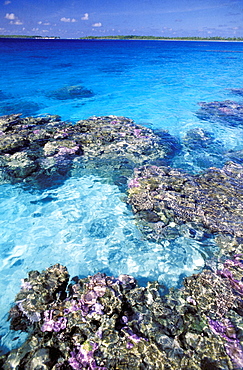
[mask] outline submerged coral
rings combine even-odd
[[[203,102],[199,103],[201,109],[197,111],[197,115],[200,119],[205,120],[214,121],[222,123],[233,126],[242,125],[243,123],[243,104],[229,100],[224,101],[215,101],[207,103],[208,102]]]
[[[243,88],[232,88],[234,89],[230,89],[231,93],[241,96],[243,96]]]
[[[40,109],[43,109],[43,105],[37,104],[36,102],[28,100],[22,100],[24,99],[17,97],[19,98],[8,96],[10,97],[6,96],[7,99],[3,100],[1,103],[0,111],[0,115],[8,115],[11,111],[11,114],[15,114],[20,113],[24,116],[27,116],[31,114],[37,114]]]
[[[11,330],[27,331],[28,335],[26,342],[19,348],[11,351],[0,359],[0,365],[5,370],[16,369],[35,369],[66,370],[79,369],[184,370],[193,369],[232,370],[242,367],[242,356],[243,332],[242,327],[243,263],[241,254],[233,255],[235,245],[239,247],[242,240],[242,205],[243,198],[242,185],[243,169],[241,165],[230,162],[221,169],[211,168],[202,174],[194,176],[186,174],[181,171],[168,167],[168,160],[181,148],[176,139],[164,131],[157,132],[138,125],[123,116],[94,117],[72,124],[63,122],[56,116],[41,118],[22,118],[18,115],[0,117],[0,152],[1,178],[7,181],[20,181],[44,175],[50,176],[54,173],[66,174],[68,170],[75,172],[81,164],[87,169],[97,168],[105,176],[109,176],[128,187],[128,200],[147,236],[159,240],[163,238],[173,239],[188,226],[188,232],[192,238],[203,238],[208,234],[217,234],[219,244],[228,245],[227,254],[231,254],[231,259],[225,257],[213,266],[184,280],[184,287],[179,290],[170,290],[167,295],[161,296],[161,287],[155,282],[140,288],[132,276],[122,274],[117,278],[100,273],[81,279],[75,276],[68,286],[69,274],[65,267],[57,264],[42,272],[31,271],[28,278],[22,281],[21,289],[9,314]],[[197,130],[190,133],[185,139],[184,145],[191,151],[199,144],[203,148],[215,145],[213,137],[205,131]],[[98,219],[90,227],[90,233],[95,236]]]
[[[148,283],[146,287],[139,287],[132,276],[120,275],[117,279],[100,273],[83,279],[73,278],[66,291],[68,272],[62,265],[55,265],[42,272],[32,271],[24,281],[20,292],[17,296],[15,305],[10,312],[11,329],[18,330],[22,321],[22,330],[28,331],[29,336],[25,343],[18,349],[13,350],[0,358],[0,364],[4,370],[42,368],[53,370],[106,369],[160,369],[164,370],[213,369],[235,369],[242,365],[242,351],[243,333],[238,324],[242,318],[240,308],[242,304],[237,293],[227,277],[209,270],[186,279],[184,288],[176,291],[171,290],[167,296],[160,296],[160,286],[156,283]],[[235,277],[235,273],[243,275],[243,265],[236,255],[235,259],[224,261]],[[30,320],[29,315],[34,308],[39,320]],[[24,311],[19,309],[19,299],[24,294]],[[50,297],[46,295],[50,287]]]
[[[82,86],[65,86],[52,92],[47,94],[47,96],[53,99],[61,100],[76,99],[80,99],[93,97],[94,95],[93,91]]]
[[[220,141],[216,139],[212,133],[202,128],[199,127],[197,128],[190,129],[182,139],[182,147],[180,152],[176,156],[173,160],[173,166],[184,170],[190,173],[195,174],[202,170],[202,169],[206,169],[212,166],[222,167],[226,161],[230,159],[230,155],[228,155],[224,146]],[[233,159],[233,153],[232,156]]]

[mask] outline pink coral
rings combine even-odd
[[[53,310],[48,310],[44,312],[44,323],[41,328],[41,331],[50,331],[58,332],[66,328],[67,324],[67,318],[65,317],[59,317],[57,321],[54,321],[52,318],[53,314]]]
[[[140,185],[140,184],[137,178],[133,178],[135,179],[131,179],[128,183],[128,188],[130,188],[139,187]]]

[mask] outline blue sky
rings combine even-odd
[[[190,36],[211,37],[215,36],[230,37],[243,37],[243,0],[115,0],[0,0],[0,34],[19,34],[26,35],[59,36],[63,38],[77,38],[92,35],[150,35],[171,37],[178,36]]]

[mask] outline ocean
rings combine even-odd
[[[94,116],[125,116],[146,127],[166,130],[181,143],[194,130],[201,130],[212,140],[210,148],[197,147],[193,152],[185,150],[173,158],[170,165],[192,174],[198,174],[210,167],[220,167],[243,149],[242,116],[229,115],[220,117],[206,115],[198,103],[226,102],[222,112],[226,114],[233,104],[243,104],[243,43],[237,42],[114,40],[60,40],[0,39],[0,59],[1,67],[0,90],[0,116],[19,112],[24,116],[60,115],[62,120],[73,123]],[[129,274],[134,276],[141,285],[157,280],[166,287],[180,287],[184,278],[202,270],[208,258],[218,251],[213,239],[198,240],[185,236],[156,242],[147,240],[138,228],[133,214],[124,201],[124,192],[116,185],[106,181],[98,173],[81,171],[63,182],[41,190],[27,189],[20,184],[0,184],[0,326],[1,345],[3,352],[18,346],[24,338],[24,334],[13,340],[16,335],[9,330],[7,319],[9,310],[21,283],[30,270],[42,270],[56,263],[66,265],[71,276],[85,276],[100,272],[110,275]]]

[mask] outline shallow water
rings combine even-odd
[[[196,114],[199,108],[197,103],[202,101],[229,100],[242,101],[242,96],[231,93],[230,89],[243,87],[243,43],[136,41],[27,40],[11,40],[1,39],[0,44],[0,57],[2,72],[0,84],[0,114],[22,113],[27,115],[59,114],[63,120],[74,122],[95,115],[117,115],[129,117],[137,123],[156,129],[166,129],[180,141],[191,129],[201,128],[211,133],[214,139],[210,149],[200,148],[192,152],[184,148],[181,154],[175,157],[172,165],[196,173],[211,166],[221,166],[229,159],[228,152],[243,149],[242,125],[235,126],[200,119]],[[14,334],[10,333],[6,321],[9,308],[19,290],[21,280],[27,276],[27,272],[33,269],[42,270],[56,263],[67,265],[70,275],[87,276],[99,271],[112,275],[131,274],[143,284],[150,280],[157,280],[168,287],[181,285],[182,278],[202,269],[207,258],[217,249],[212,240],[196,240],[185,236],[159,242],[146,241],[137,227],[133,215],[124,202],[124,195],[118,187],[101,179],[97,173],[88,174],[82,171],[63,182],[42,190],[28,189],[20,185],[0,184],[0,231],[1,235],[0,266],[0,279],[1,297],[0,312],[2,345],[11,348],[18,345],[18,340],[12,341]]]

